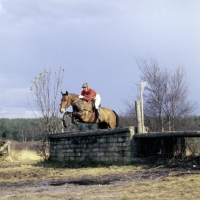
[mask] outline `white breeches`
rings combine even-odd
[[[96,94],[95,101],[95,109],[98,109],[101,101],[101,98],[99,94]]]

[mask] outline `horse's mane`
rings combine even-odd
[[[81,109],[83,105],[85,107],[83,108],[89,109],[90,107],[91,106],[92,106],[91,102],[86,101],[82,99],[79,99],[78,97],[79,95],[72,93],[67,94],[73,97],[71,98],[75,98],[73,99],[78,98],[78,101],[76,101],[75,105],[72,105],[78,108],[80,108],[81,106]]]
[[[76,96],[77,98],[78,94],[73,93],[69,93],[69,95]]]

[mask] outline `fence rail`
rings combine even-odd
[[[167,132],[154,132],[142,133],[138,133],[134,135],[134,138],[157,138],[172,137],[200,137],[200,131],[171,131]]]

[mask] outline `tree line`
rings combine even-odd
[[[5,138],[10,140],[14,140],[22,142],[37,141],[41,140],[43,138],[43,134],[45,134],[45,127],[40,127],[41,121],[45,119],[39,118],[40,119],[34,118],[25,119],[21,118],[11,119],[5,118],[1,118],[0,121],[0,138]],[[98,128],[96,124],[93,124],[81,123],[77,125],[72,124],[70,117],[69,119],[68,117],[67,122],[69,124],[69,128],[65,131],[80,131],[97,130]],[[191,116],[186,119],[187,123],[186,123],[183,130],[199,130],[200,128],[200,116]],[[137,126],[136,118],[132,116],[124,115],[119,115],[119,127],[133,126]],[[58,123],[60,124],[60,130],[56,133],[61,133],[62,129],[62,119],[58,119]]]
[[[45,119],[41,118],[31,118],[27,119],[21,118],[11,119],[5,118],[1,118],[0,121],[0,138],[5,138],[10,140],[14,140],[23,142],[34,141],[38,141],[43,139],[44,135],[46,135]],[[71,119],[69,118],[68,117],[67,122],[69,124],[69,128],[64,131],[80,131],[93,130],[97,130],[97,126],[94,124],[85,124],[81,123],[77,125],[77,126],[71,123]],[[57,119],[57,127],[61,127],[58,129],[56,133],[61,133],[62,131],[62,119],[58,118],[60,119]],[[42,122],[45,125],[41,126]]]

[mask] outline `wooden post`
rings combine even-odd
[[[11,151],[11,147],[10,146],[11,142],[9,141],[8,141],[8,148],[7,146],[8,155],[10,155]]]
[[[137,127],[138,131],[136,132],[141,133],[142,133],[143,128],[142,127],[142,123],[141,110],[140,101],[135,101],[135,105],[137,120]]]
[[[10,153],[10,145],[11,143],[8,139],[0,149],[0,152],[7,148],[7,151],[9,155]]]

